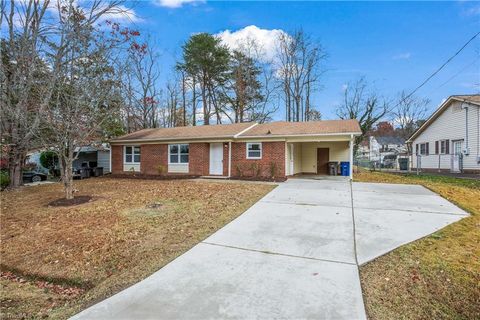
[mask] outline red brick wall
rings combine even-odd
[[[111,148],[111,154],[112,164],[111,162],[112,167],[111,170],[113,174],[118,173],[122,173],[123,171],[123,146],[121,145],[112,145]]]
[[[189,143],[189,175],[209,175],[209,143]]]
[[[228,176],[228,171],[229,159],[228,155],[229,155],[228,143],[224,143],[223,146],[223,174],[224,176]]]
[[[246,159],[246,142],[238,143],[232,142],[232,164],[231,175],[235,177],[239,177],[238,166],[242,169],[244,176],[250,177],[254,175],[253,171],[252,164],[256,163],[259,169],[258,175],[264,177],[271,177],[271,162],[276,163],[276,177],[285,177],[285,142],[262,142],[262,159],[258,160],[250,159]],[[168,174],[168,144],[145,144],[141,146],[141,163],[140,168],[142,174],[151,175],[155,175],[160,174],[159,169],[160,165],[164,166],[165,172],[164,174]],[[189,175],[209,175],[209,157],[210,143],[190,143],[189,164]],[[123,173],[123,145],[112,145],[112,173]],[[228,176],[228,143],[223,143],[223,175]]]
[[[142,174],[151,175],[156,175],[161,173],[160,166],[164,167],[162,168],[165,175],[168,169],[168,144],[145,144],[141,146],[140,165],[140,169]]]
[[[252,164],[256,163],[259,169],[258,175],[264,177],[271,177],[271,163],[276,163],[276,177],[285,177],[285,142],[262,142],[262,159],[257,160],[253,159],[246,159],[246,143],[242,142],[243,143],[232,143],[232,176],[236,177],[240,177],[239,167],[243,172],[243,176],[249,177],[254,176],[254,171],[252,167]]]

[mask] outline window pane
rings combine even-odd
[[[180,157],[180,163],[188,163],[189,159],[188,153],[187,155],[182,154]]]
[[[189,145],[187,144],[183,144],[181,145],[180,146],[180,152],[186,154],[184,153],[188,154],[189,152]]]
[[[128,162],[132,162],[132,155],[130,154],[126,154],[126,156],[125,161]]]
[[[170,163],[178,163],[178,155],[176,154],[171,154],[170,157]]]
[[[134,162],[135,162],[139,163],[140,161],[140,154],[135,154],[134,157]]]
[[[179,153],[178,152],[178,145],[169,145],[170,149],[170,153],[173,154]]]
[[[260,158],[260,151],[249,151],[248,156],[249,154],[249,158]]]
[[[136,146],[135,148],[134,146],[134,153],[136,154],[140,154],[140,147]]]
[[[128,146],[126,147],[125,148],[125,152],[128,156],[128,154],[132,154],[132,147]]]
[[[256,150],[260,150],[260,144],[250,144],[248,150],[252,150],[252,151]]]

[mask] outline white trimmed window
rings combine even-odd
[[[422,155],[428,155],[428,143],[421,143],[419,146],[419,154]]]
[[[262,143],[247,143],[247,151],[246,158],[249,159],[261,159],[262,157]]]
[[[440,154],[446,154],[446,140],[440,140]]]
[[[124,155],[125,155],[124,159],[124,163],[137,164],[141,163],[140,162],[140,146],[125,146],[124,149]]]
[[[169,163],[172,164],[188,164],[189,162],[189,145],[187,144],[170,144],[169,147]]]

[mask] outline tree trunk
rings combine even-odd
[[[23,158],[21,155],[15,154],[12,160],[9,165],[10,182],[9,187],[14,188],[21,186],[23,182],[22,171]]]
[[[193,77],[192,80],[192,125],[195,126],[196,126],[196,108],[197,104],[196,102],[197,98],[196,93],[196,84],[195,77]]]
[[[204,119],[204,125],[209,125],[209,114],[207,110],[207,102],[206,91],[206,87],[205,80],[202,85],[201,92],[202,90],[202,100]]]
[[[61,155],[60,164],[61,168],[62,180],[64,186],[65,198],[70,200],[74,198],[73,174],[73,150],[67,150]]]

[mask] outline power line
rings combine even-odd
[[[455,78],[464,71],[472,65],[476,63],[480,58],[480,57],[478,57],[476,58],[465,66],[455,74],[451,77],[436,88],[433,91],[438,89],[442,87],[449,82]]]
[[[428,77],[418,86],[410,93],[400,101],[394,106],[388,110],[388,112],[392,111],[395,108],[409,98],[414,94],[421,88],[431,79],[437,74],[449,63],[469,45],[474,39],[480,35],[480,32],[478,32],[465,43],[458,51],[445,62],[434,72]]]

